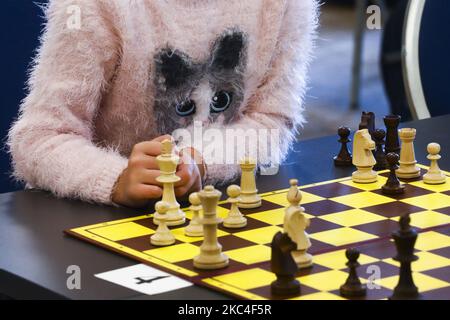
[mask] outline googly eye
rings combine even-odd
[[[183,117],[188,116],[194,114],[196,110],[196,106],[194,101],[190,100],[188,100],[176,105],[176,112],[178,115]]]
[[[218,91],[214,96],[211,101],[210,108],[211,112],[217,113],[222,112],[227,109],[230,105],[232,101],[232,94],[228,92],[224,91]]]

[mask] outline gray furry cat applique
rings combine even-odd
[[[220,121],[226,124],[232,122],[244,98],[244,82],[243,75],[246,67],[247,49],[247,36],[239,30],[228,30],[214,41],[209,58],[205,61],[195,61],[186,54],[178,50],[170,48],[164,48],[155,55],[155,89],[156,87],[154,110],[157,129],[160,134],[169,134],[179,128],[187,127],[194,121],[199,121],[204,124]]]

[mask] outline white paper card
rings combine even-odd
[[[96,274],[96,277],[125,287],[148,295],[152,295],[184,288],[192,285],[193,284],[182,279],[144,264],[138,264],[132,266]]]

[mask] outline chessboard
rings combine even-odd
[[[313,267],[299,271],[297,278],[301,284],[301,295],[293,299],[343,299],[339,294],[339,287],[344,283],[347,276],[345,249],[353,246],[361,252],[358,271],[361,279],[368,287],[366,299],[384,299],[390,296],[398,280],[399,264],[392,259],[396,252],[394,243],[390,239],[392,232],[398,230],[398,217],[409,213],[412,225],[419,233],[414,252],[420,259],[412,264],[414,280],[424,298],[435,299],[450,296],[450,178],[450,173],[444,172],[447,177],[446,183],[438,185],[425,184],[422,179],[402,180],[406,187],[404,194],[393,196],[383,195],[381,187],[387,181],[388,171],[381,171],[377,182],[368,184],[357,184],[349,177],[301,186],[302,200],[301,204],[311,222],[308,231],[312,245],[308,252],[313,255]],[[181,277],[197,285],[208,287],[238,298],[249,299],[278,299],[271,295],[270,283],[277,278],[270,270],[271,242],[275,233],[283,230],[282,226],[285,209],[289,204],[286,197],[288,188],[260,194],[263,206],[255,209],[241,209],[248,222],[246,227],[239,229],[228,229],[219,224],[218,239],[230,261],[229,266],[223,269],[207,271],[194,268],[193,259],[198,253],[203,237],[188,237],[184,235],[184,229],[193,215],[188,209],[184,209],[187,219],[185,225],[170,227],[177,243],[166,247],[154,247],[149,239],[157,227],[153,222],[153,213],[140,216],[65,230],[67,234]],[[223,218],[227,215],[230,205],[223,200],[217,207],[217,214]],[[428,167],[419,165],[423,174]]]

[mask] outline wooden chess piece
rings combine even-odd
[[[176,240],[168,227],[166,223],[167,219],[167,213],[170,208],[169,204],[162,201],[156,202],[155,208],[159,215],[159,224],[154,234],[150,237],[150,241],[152,245],[159,246],[166,246],[174,244]]]
[[[431,161],[430,166],[427,172],[423,177],[423,182],[427,184],[442,184],[446,182],[446,177],[441,170],[438,164],[438,160],[442,158],[439,154],[441,149],[440,145],[436,143],[430,143],[427,147],[428,154],[427,158]]]
[[[375,130],[375,114],[372,112],[367,112],[363,111],[361,117],[361,121],[359,125],[359,130],[366,129],[368,130],[373,140],[373,134]]]
[[[181,178],[176,175],[176,169],[180,159],[178,156],[173,153],[173,142],[167,139],[162,142],[162,150],[160,155],[156,159],[158,165],[161,173],[162,174],[155,179],[163,185],[163,192],[162,201],[166,202],[169,206],[169,209],[167,213],[167,218],[166,222],[168,226],[175,226],[184,224],[185,220],[185,213],[180,209],[180,205],[177,201],[174,190],[174,184],[180,180]],[[159,215],[157,211],[154,216],[154,223],[159,225]]]
[[[395,195],[404,193],[405,189],[405,186],[401,184],[399,180],[396,175],[396,169],[398,169],[398,164],[399,158],[398,154],[394,153],[389,153],[386,157],[390,171],[388,178],[385,185],[382,186],[382,193],[389,195]]]
[[[351,132],[349,128],[347,127],[340,127],[338,130],[338,134],[340,138],[338,141],[341,143],[341,147],[339,152],[338,155],[333,158],[334,160],[334,164],[337,166],[351,166],[352,164],[352,158],[351,154],[348,149],[348,145],[347,144],[351,141],[349,138]]]
[[[357,167],[357,171],[353,172],[352,177],[352,181],[356,183],[372,183],[377,181],[378,174],[373,169],[376,162],[372,152],[375,148],[375,144],[370,135],[367,129],[363,129],[357,131],[354,136],[353,147],[353,156],[352,163]]]
[[[398,132],[398,128],[400,123],[401,117],[397,115],[388,115],[383,118],[386,128],[386,136],[385,153],[387,154],[393,152],[397,153],[398,155],[400,152],[400,146]]]
[[[417,162],[415,158],[414,145],[414,140],[416,136],[416,129],[412,128],[404,128],[399,130],[399,136],[402,143],[401,144],[400,158],[399,162],[400,166],[396,171],[397,177],[405,179],[410,179],[420,177],[420,169],[417,165],[416,166]]]
[[[241,208],[256,208],[262,205],[261,197],[257,194],[256,181],[255,175],[256,161],[253,159],[247,157],[242,160],[240,164],[241,170],[241,186],[240,184],[241,191],[240,200],[238,206]]]
[[[383,170],[387,169],[387,165],[386,156],[384,149],[384,139],[386,135],[386,134],[385,130],[381,129],[376,129],[373,134],[373,137],[376,145],[376,149],[374,153],[374,158],[375,156],[376,163],[374,167],[375,170]]]
[[[357,267],[360,265],[357,260],[358,260],[360,253],[355,249],[351,248],[346,250],[346,256],[348,260],[346,264],[349,269],[349,275],[346,281],[340,288],[340,294],[344,297],[352,298],[353,297],[361,297],[366,295],[366,288],[361,282],[357,274]]]
[[[240,211],[238,207],[240,192],[240,187],[236,185],[230,185],[227,189],[227,194],[229,197],[227,202],[231,204],[231,207],[227,217],[224,220],[223,225],[228,228],[244,228],[247,224],[247,220]]]
[[[185,234],[186,236],[195,237],[199,237],[203,236],[203,226],[200,222],[200,212],[202,208],[201,205],[201,201],[199,197],[197,192],[196,192],[189,194],[189,201],[191,205],[189,208],[192,213],[192,217],[190,223],[185,229]]]
[[[200,254],[193,259],[194,268],[209,270],[223,268],[229,265],[229,259],[222,251],[222,247],[217,238],[217,225],[223,221],[217,216],[217,212],[216,210],[218,201],[221,195],[221,191],[216,190],[213,186],[209,185],[197,194],[200,198],[203,210],[203,218],[199,221],[203,226],[204,239],[202,244],[200,247]]]
[[[271,245],[271,271],[276,274],[277,279],[271,283],[271,291],[273,295],[282,297],[298,295],[300,294],[300,284],[298,280],[296,280],[295,276],[297,272],[297,266],[291,254],[292,250],[296,249],[296,244],[292,241],[286,233],[279,232],[274,235]]]
[[[311,246],[310,238],[306,230],[310,225],[310,220],[305,215],[305,209],[299,205],[303,196],[298,188],[298,179],[291,179],[290,184],[291,186],[287,194],[287,199],[290,204],[285,210],[284,221],[283,225],[284,231],[296,245],[296,249],[292,251],[292,255],[296,264],[299,269],[310,268],[313,264],[313,260],[312,255],[307,252],[307,251]]]
[[[400,230],[395,232],[392,234],[397,250],[397,255],[393,258],[400,263],[400,272],[399,281],[397,285],[394,289],[393,295],[388,299],[395,300],[412,300],[421,299],[418,289],[415,284],[412,275],[411,263],[419,259],[414,253],[414,248],[418,235],[416,231],[410,227],[410,219],[409,214],[401,217],[399,222],[400,226]]]
[[[296,208],[300,208],[300,204],[302,197],[302,195],[299,189],[298,184],[298,179],[290,179],[289,181],[290,187],[286,196],[286,198],[290,204],[288,208],[294,207]],[[302,208],[303,210],[304,212],[304,208]]]

